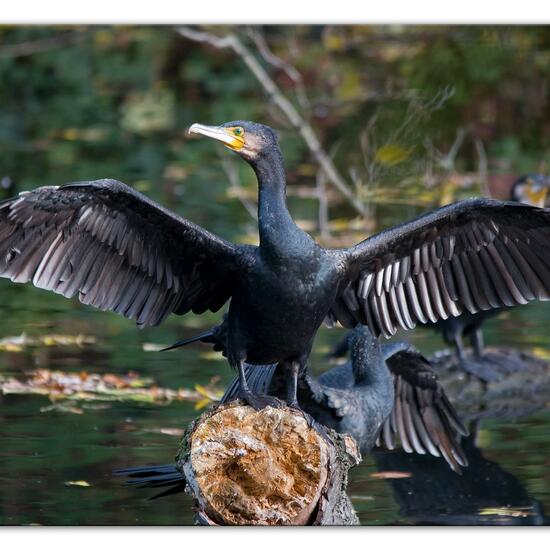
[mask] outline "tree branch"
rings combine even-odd
[[[323,149],[313,129],[284,95],[270,76],[250,51],[235,34],[229,34],[223,37],[219,37],[210,33],[195,30],[189,27],[177,27],[177,32],[182,36],[196,42],[207,43],[219,49],[230,48],[238,55],[264,89],[272,102],[283,112],[290,123],[301,135],[312,154],[330,182],[343,194],[358,213],[364,216],[365,210],[363,202],[355,195]]]
[[[230,187],[233,191],[235,195],[244,207],[252,219],[257,222],[257,206],[244,195],[242,186],[240,185],[238,176],[234,165],[228,157],[225,155],[220,158],[223,170],[224,170],[229,181]]]
[[[0,58],[12,58],[28,56],[49,51],[55,49],[61,48],[81,41],[87,33],[85,32],[75,31],[77,32],[67,32],[43,39],[32,41],[23,42],[18,44],[8,45],[0,47]]]
[[[263,34],[255,28],[251,27],[247,31],[248,36],[252,39],[259,53],[266,62],[283,71],[293,81],[296,91],[298,101],[303,109],[310,109],[310,104],[306,94],[301,74],[294,66],[285,60],[277,56],[272,52],[267,43]]]

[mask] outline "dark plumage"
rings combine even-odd
[[[296,404],[295,390],[298,372],[305,367],[315,335],[323,319],[349,327],[366,323],[375,335],[392,336],[398,328],[411,329],[417,324],[458,315],[464,311],[474,312],[550,297],[550,212],[523,205],[483,199],[469,200],[450,205],[378,234],[349,249],[325,250],[295,224],[286,208],[284,163],[274,130],[251,122],[235,121],[216,128],[194,124],[189,131],[215,138],[244,158],[256,173],[259,186],[259,246],[234,245],[162,208],[120,182],[105,180],[38,189],[7,201],[0,206],[0,276],[34,284],[103,309],[114,310],[144,325],[157,325],[171,313],[215,311],[231,298],[224,329],[228,362],[240,372],[240,397],[257,408],[270,402],[251,393],[247,386],[243,363],[259,365],[278,363],[289,373],[288,402]]]
[[[474,357],[480,359],[483,353],[483,336],[481,327],[485,321],[498,315],[509,308],[505,307],[473,312],[465,311],[460,316],[442,319],[431,325],[426,325],[427,328],[432,328],[441,333],[447,344],[455,346],[458,357],[462,362],[466,362],[463,340],[463,336],[469,336],[474,352]],[[550,181],[544,176],[535,174],[518,178],[514,183],[510,191],[510,200],[533,206],[544,207],[546,203]],[[471,362],[466,366],[475,374],[484,379],[483,373]]]

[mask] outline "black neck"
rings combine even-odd
[[[284,163],[280,149],[277,147],[265,153],[251,164],[257,176],[259,187],[258,218],[259,224],[260,246],[278,245],[284,240],[285,236],[294,232],[298,229],[291,217],[286,204],[286,181]]]
[[[364,340],[358,345],[352,347],[351,354],[351,360],[354,379],[356,385],[366,385],[373,386],[384,385],[390,377],[390,375],[380,350],[380,346],[377,340],[373,336]]]

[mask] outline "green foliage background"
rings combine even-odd
[[[126,181],[198,221],[229,232],[246,219],[240,207],[231,210],[229,227],[217,227],[216,218],[226,217],[224,177],[209,142],[186,140],[186,130],[192,122],[216,123],[234,119],[253,119],[271,124],[280,131],[288,165],[290,184],[313,185],[316,168],[301,139],[263,94],[261,87],[234,53],[186,40],[169,27],[31,27],[0,27],[0,175],[8,196],[17,190],[84,179],[112,177]],[[295,85],[283,69],[267,66],[275,81],[311,123],[346,178],[350,166],[360,175],[356,180],[383,189],[415,187],[425,181],[429,165],[427,141],[444,153],[451,147],[458,129],[467,130],[453,168],[458,174],[476,173],[478,162],[474,140],[481,140],[487,155],[489,177],[512,177],[516,174],[543,170],[550,145],[548,86],[550,39],[548,27],[430,26],[325,26],[267,26],[259,28],[272,52],[299,70],[308,102],[300,107]],[[251,46],[247,28],[207,27],[218,36],[233,31]],[[238,169],[246,186],[254,189],[252,174],[239,164]],[[439,108],[433,109],[434,98],[446,90],[452,93]],[[361,148],[361,135],[368,140],[368,152]],[[306,216],[313,211],[303,206]]]

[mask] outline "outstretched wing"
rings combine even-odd
[[[393,378],[395,391],[394,406],[390,415],[384,422],[376,444],[389,449],[395,449],[397,435],[404,450],[409,453],[430,454],[434,456],[443,456],[454,471],[460,472],[460,466],[467,466],[467,460],[460,444],[460,436],[468,434],[453,406],[448,399],[435,373],[426,359],[415,350],[401,350],[386,361]]]
[[[214,311],[220,308],[230,296],[239,266],[239,249],[196,225],[168,211],[121,182],[105,179],[71,184],[60,187],[42,187],[0,203],[0,275],[20,283],[32,281],[34,285],[70,297],[77,295],[80,301],[104,310],[112,310],[137,321],[138,325],[157,325],[172,312],[183,314],[191,310],[197,313],[210,309]]]
[[[360,323],[367,324],[375,335],[392,336],[399,328],[412,329],[418,323],[427,323],[459,315],[464,311],[474,312],[550,298],[550,211],[521,204],[484,199],[470,199],[444,207],[410,222],[382,232],[349,249],[332,252],[348,266],[341,282],[341,290],[329,317],[337,319],[347,328]]]

